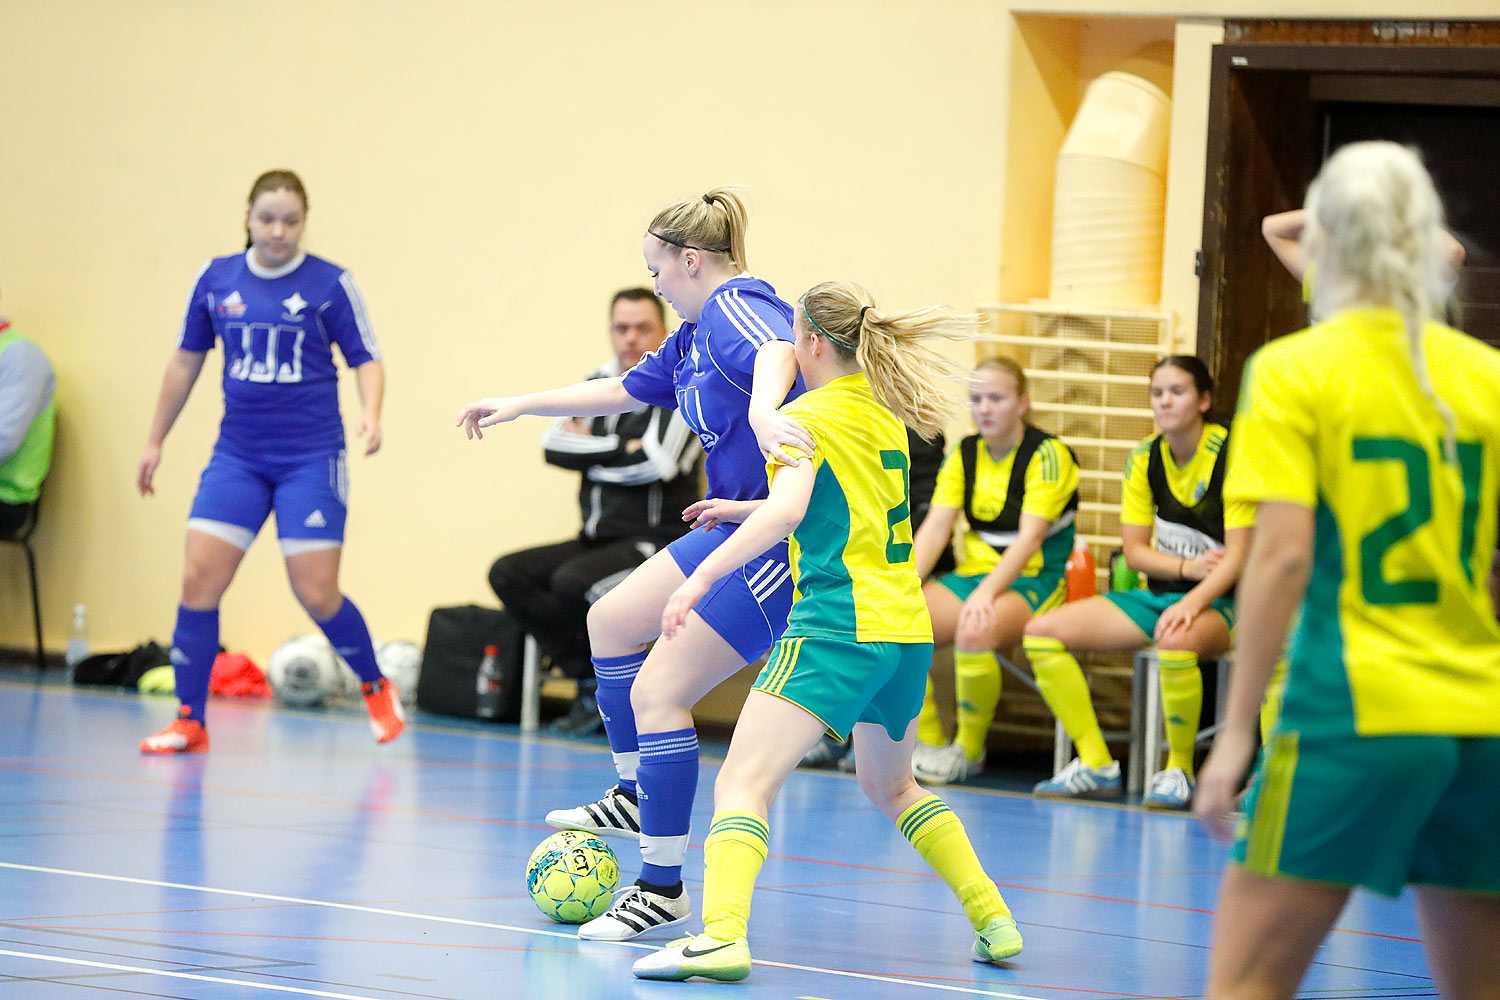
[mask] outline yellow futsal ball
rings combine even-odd
[[[612,850],[595,835],[578,831],[564,831],[546,838],[534,851],[528,863],[527,884],[534,902],[542,913],[557,922],[578,924],[602,915],[608,908],[619,882],[619,866]]]

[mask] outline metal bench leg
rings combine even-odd
[[[1143,679],[1145,687],[1145,725],[1142,743],[1142,788],[1148,788],[1160,768],[1160,750],[1163,737],[1163,721],[1160,696],[1158,661],[1156,651],[1152,649],[1136,653],[1137,661],[1143,664],[1145,675]]]
[[[535,732],[539,726],[540,696],[540,654],[536,639],[530,635],[525,635],[523,647],[523,664],[520,721],[520,729],[524,732]]]
[[[30,542],[23,542],[22,546],[25,552],[27,562],[33,607],[36,664],[38,672],[45,672],[46,664],[40,608],[40,600],[35,557]]]

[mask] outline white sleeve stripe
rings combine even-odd
[[[774,333],[763,318],[759,316],[741,296],[739,289],[731,289],[727,294],[733,301],[738,309],[769,339],[777,339]]]
[[[187,331],[187,318],[197,300],[196,295],[199,281],[214,261],[210,258],[200,269],[193,279],[192,289],[184,312],[184,316],[176,346],[181,350],[183,346],[183,339]]]
[[[559,418],[542,436],[541,443],[544,449],[571,454],[587,454],[613,451],[618,445],[618,439],[616,435],[597,436],[590,434],[578,434],[564,430],[563,426],[567,418]]]
[[[733,298],[733,292],[729,292],[720,298],[721,311],[740,333],[746,339],[757,347],[771,339],[768,335],[754,329],[745,322],[743,317],[744,305]]]
[[[641,440],[644,453],[649,458],[660,481],[669,481],[692,466],[690,462],[684,465],[683,454],[690,439],[696,444],[696,438],[677,412],[668,414],[665,430],[661,427],[662,410],[658,409],[653,415],[650,425]]]
[[[345,271],[339,275],[339,281],[345,292],[350,304],[362,344],[373,360],[381,360],[382,355],[373,335],[362,295],[349,272]]]
[[[640,462],[624,467],[604,467],[596,466],[589,469],[587,475],[591,482],[615,485],[634,486],[645,485],[656,482],[660,479],[654,466],[649,460],[643,458]]]

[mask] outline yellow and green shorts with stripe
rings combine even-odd
[[[1154,637],[1157,623],[1161,615],[1185,595],[1178,593],[1156,593],[1146,590],[1110,591],[1100,595],[1118,607],[1142,632],[1148,641]],[[1211,603],[1208,609],[1219,614],[1231,631],[1236,623],[1233,599],[1221,597]]]
[[[1034,576],[1018,576],[1007,591],[1019,594],[1034,612],[1041,613],[1065,603],[1067,588],[1063,573],[1044,571]],[[988,574],[963,575],[951,573],[938,578],[937,582],[949,590],[961,601],[967,600]]]
[[[848,639],[811,636],[784,636],[773,647],[753,689],[785,699],[815,716],[836,739],[847,739],[855,723],[866,722],[883,726],[892,740],[900,742],[921,708],[933,651],[933,643],[861,642]]]
[[[1314,736],[1278,729],[1272,733],[1247,793],[1232,858],[1250,873],[1364,887],[1394,898],[1406,884],[1423,884],[1470,892],[1500,893],[1500,850],[1494,835],[1500,828],[1500,796],[1495,793],[1495,775],[1500,773],[1500,738],[1429,735],[1361,736],[1348,735]]]

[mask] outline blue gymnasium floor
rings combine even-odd
[[[772,850],[755,901],[750,936],[758,967],[743,985],[647,983],[632,979],[629,965],[647,946],[585,942],[539,915],[524,890],[523,867],[532,848],[549,830],[538,821],[548,809],[592,799],[607,785],[612,769],[602,746],[418,722],[389,747],[374,747],[363,718],[216,700],[209,707],[215,749],[207,757],[141,758],[135,743],[169,719],[172,701],[32,684],[13,672],[0,692],[0,997],[46,1000],[101,996],[230,1000],[295,996],[376,1000],[733,996],[820,1000],[962,996],[1080,1000],[1201,996],[1221,852],[1188,817],[1113,806],[1043,802],[1006,792],[950,790],[947,796],[1017,915],[1027,947],[1008,969],[970,963],[968,926],[948,892],[843,774],[798,771],[771,816]],[[1433,997],[1410,902],[1357,897],[1322,951],[1300,997],[1336,1000]],[[715,765],[705,763],[686,878],[696,901]],[[626,879],[635,877],[633,844],[616,840]]]

